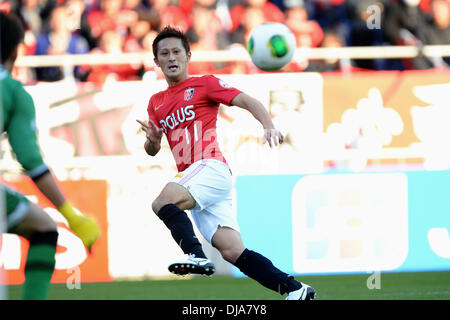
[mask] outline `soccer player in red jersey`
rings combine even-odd
[[[240,269],[243,273],[266,287],[282,294],[288,293],[287,300],[309,300],[314,298],[315,292],[313,288],[296,280],[291,276],[277,269],[270,260],[258,253],[244,247],[236,217],[232,207],[232,179],[231,172],[219,148],[216,136],[216,122],[220,103],[248,110],[262,125],[264,129],[263,141],[268,143],[270,147],[283,143],[283,134],[275,128],[267,111],[260,102],[241,91],[228,85],[214,76],[189,77],[187,67],[191,56],[190,47],[186,37],[183,33],[169,26],[165,28],[158,34],[153,43],[154,62],[161,68],[169,88],[153,95],[148,104],[149,123],[138,120],[146,134],[145,149],[149,155],[154,156],[160,151],[162,134],[166,135],[179,172],[164,188],[152,204],[152,209],[170,230],[174,239],[188,257],[186,261],[173,263],[169,267],[169,271],[175,274],[182,275],[189,273],[211,275],[216,271],[213,263],[206,257],[194,232],[192,222],[183,210],[190,210],[195,223],[205,239],[220,252],[223,258]]]

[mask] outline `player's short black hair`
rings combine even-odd
[[[181,40],[182,44],[185,49],[187,55],[190,51],[190,45],[187,36],[180,30],[170,26],[166,26],[163,30],[160,31],[154,40],[152,46],[153,53],[155,58],[157,58],[158,43],[162,40],[166,38],[177,38]]]
[[[21,22],[17,16],[11,13],[7,13],[0,11],[0,35],[1,43],[0,42],[1,49],[1,56],[0,56],[2,65],[6,61],[17,46],[23,41],[24,35],[24,28]]]

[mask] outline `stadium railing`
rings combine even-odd
[[[332,58],[347,59],[382,59],[405,58],[412,58],[421,55],[431,58],[450,57],[450,45],[427,45],[422,47],[408,46],[381,46],[359,47],[325,48],[297,48],[296,52],[293,58],[294,61],[301,61],[305,59],[328,59]],[[151,63],[153,59],[153,54],[149,52],[141,53],[105,54],[76,54],[56,55],[20,56],[16,62],[16,66],[21,67],[37,67],[77,65],[94,65],[117,64]],[[193,51],[191,61],[196,62],[213,62],[250,61],[250,57],[246,53],[244,48],[241,50],[232,49],[219,51]]]

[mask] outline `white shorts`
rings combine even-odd
[[[232,192],[232,176],[228,165],[220,161],[212,159],[203,159],[194,163],[182,172],[177,174],[171,181],[186,187],[196,202],[196,206],[190,210],[193,218],[198,229],[206,240],[211,243],[212,238],[219,226],[225,227],[229,227],[239,232],[239,227],[237,221],[236,214],[233,209]]]

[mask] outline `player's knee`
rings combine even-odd
[[[230,263],[234,264],[241,254],[242,252],[236,248],[230,247],[226,248],[223,248],[219,249],[220,252],[224,260],[225,260]]]
[[[170,192],[167,192],[166,187],[152,203],[152,209],[154,213],[158,215],[159,211],[166,205],[169,204],[174,203],[174,198],[171,194]]]
[[[57,226],[54,220],[44,211],[39,207],[32,203],[30,203],[29,207],[24,219],[11,231],[28,239],[31,234],[38,232],[44,232],[57,231]]]
[[[163,201],[159,199],[157,199],[152,202],[152,209],[155,214],[158,215],[159,212],[163,206],[167,204],[166,201]]]
[[[58,235],[57,226],[55,222],[46,212],[36,205],[31,203],[29,209],[26,219],[25,219],[20,226],[18,234],[23,236],[30,241],[30,245],[34,244],[45,243],[56,246]]]
[[[188,190],[184,187],[175,183],[171,182],[167,184],[167,185],[153,203],[152,206],[153,211],[157,214],[161,208],[168,204],[174,204],[182,210],[188,210],[196,206],[196,202]]]
[[[153,201],[152,204],[152,209],[155,214],[158,214],[159,210],[160,209],[158,203],[157,205],[156,201]]]
[[[44,219],[40,219],[38,223],[33,227],[31,228],[34,230],[30,230],[30,233],[37,232],[37,233],[50,232],[57,232],[57,226],[54,220],[48,216],[47,215],[48,219],[42,218]]]
[[[57,231],[57,227],[56,223],[48,214],[43,211],[41,211],[40,217],[37,223],[36,224],[37,231],[42,232]]]
[[[177,195],[171,194],[162,194],[156,198],[152,203],[152,209],[154,213],[158,215],[160,210],[166,205],[170,204],[174,204],[175,205],[182,210],[186,210],[190,209],[194,207],[196,203],[195,200],[194,201],[192,197],[185,197],[184,195],[176,194]]]

